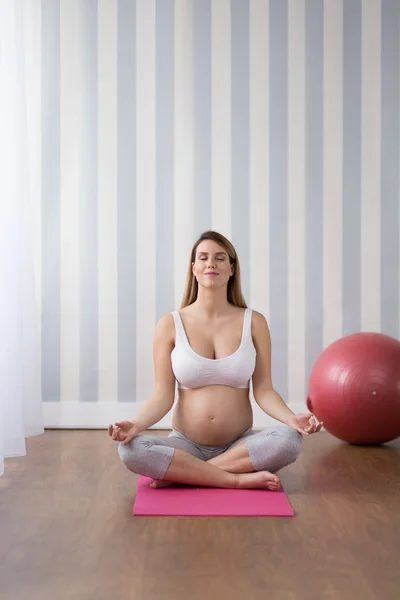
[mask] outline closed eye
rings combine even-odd
[[[223,261],[226,259],[223,257],[217,257],[216,260]],[[208,259],[206,257],[201,257],[203,258],[198,259],[203,261],[206,260]]]

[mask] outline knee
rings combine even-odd
[[[142,440],[140,436],[132,439],[128,444],[124,444],[120,443],[118,447],[118,452],[120,459],[128,469],[136,473],[140,470],[140,466],[143,460],[143,456],[146,451],[148,444],[146,444],[146,440]]]
[[[247,441],[247,445],[252,462],[257,471],[264,470],[270,471],[274,473],[296,461],[303,447],[303,440],[302,435],[292,428],[286,425],[273,428],[269,428],[258,437],[254,436],[254,438],[249,437]]]
[[[170,447],[166,447],[157,445],[157,439],[151,436],[140,435],[131,440],[128,444],[124,445],[120,444],[118,448],[118,453],[121,460],[127,468],[135,474],[158,479],[163,479],[166,471],[173,457],[174,449]]]
[[[128,459],[129,453],[130,444],[132,442],[129,442],[129,443],[124,445],[121,443],[118,444],[118,454],[120,458],[121,461],[125,464]]]
[[[303,448],[304,443],[303,436],[293,428],[288,426],[285,426],[282,431],[282,442],[285,448],[286,453],[290,462],[294,462],[300,454]]]

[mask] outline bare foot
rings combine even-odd
[[[281,486],[279,477],[267,471],[260,471],[260,472],[237,474],[237,487],[241,489],[267,489],[273,491],[279,490]],[[163,480],[154,480],[148,485],[155,489],[174,485],[174,482]]]
[[[279,478],[275,475],[267,471],[262,471],[258,472],[248,473],[242,474],[238,474],[237,478],[238,488],[243,489],[267,489],[273,491],[279,490],[281,486]]]
[[[154,480],[148,485],[151,487],[155,489],[169,486],[174,485],[174,482],[162,480]]]

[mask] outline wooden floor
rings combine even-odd
[[[275,600],[392,600],[400,598],[400,440],[375,448],[348,446],[324,432],[306,438],[303,453],[295,464],[281,471],[281,478],[296,514],[295,518],[167,517],[131,517],[137,479],[119,460],[116,443],[103,431],[49,431],[27,441],[27,457],[6,460],[6,473],[0,480],[0,600],[160,600],[264,600],[268,598]]]

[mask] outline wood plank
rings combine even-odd
[[[346,445],[325,432],[306,438],[303,453],[295,464],[281,471],[280,476],[296,514],[295,518],[169,517],[131,517],[137,479],[119,460],[117,446],[104,431],[46,430],[44,435],[27,439],[27,457],[6,460],[6,473],[0,480],[0,564],[1,600],[8,600],[25,597],[35,600],[59,599],[130,600],[223,598],[261,600],[271,593],[274,600],[349,600],[398,599],[400,591],[400,439],[380,447],[359,447]],[[169,433],[151,430],[150,435],[165,435]]]

